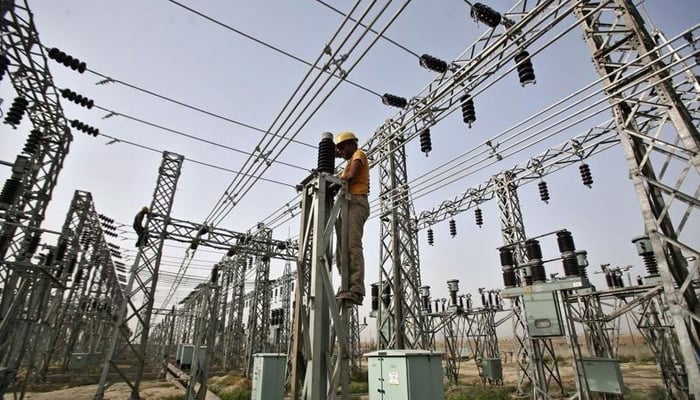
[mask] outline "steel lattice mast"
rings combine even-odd
[[[114,369],[122,380],[131,387],[131,399],[140,399],[139,387],[147,354],[148,337],[160,262],[167,227],[184,157],[175,153],[164,152],[144,234],[148,237],[147,242],[139,248],[134,264],[131,269],[128,284],[125,292],[128,299],[120,308],[106,356],[106,360],[95,397],[96,400],[102,400],[105,388],[111,385],[107,381],[110,370]],[[134,372],[126,371],[119,367],[118,359],[126,358],[137,364]],[[130,330],[135,326],[134,335]]]
[[[8,330],[15,315],[31,305],[36,304],[29,312],[34,315],[40,313],[44,300],[34,297],[43,295],[49,288],[39,284],[37,275],[32,272],[31,258],[40,241],[40,227],[72,140],[47,64],[47,60],[27,4],[20,5],[11,0],[5,0],[0,3],[0,16],[3,33],[0,37],[0,52],[10,60],[9,75],[17,95],[28,101],[28,114],[33,128],[41,132],[38,145],[26,156],[19,156],[13,166],[13,174],[6,184],[18,186],[8,204],[3,204],[4,213],[3,222],[0,228],[0,285],[2,289],[2,297],[0,301],[0,348],[6,355],[11,352],[6,351],[13,341],[13,335]],[[0,378],[0,395],[4,393],[14,373],[11,365]],[[28,318],[26,323],[31,324],[32,319]],[[7,359],[0,362],[6,365]]]
[[[379,164],[380,170],[379,178],[381,207],[380,224],[380,290],[386,295],[386,287],[390,290],[388,306],[381,300],[377,316],[378,348],[425,348],[427,341],[427,334],[424,328],[424,318],[421,314],[419,288],[421,287],[417,237],[413,207],[408,197],[406,158],[403,136],[398,125],[388,120],[383,131],[387,134],[379,139],[383,144],[378,153],[381,160]],[[391,200],[392,195],[399,196],[399,200]]]
[[[695,356],[700,348],[700,303],[690,284],[694,274],[689,272],[685,256],[695,256],[692,272],[696,272],[700,261],[700,250],[697,237],[693,238],[683,232],[686,221],[694,209],[699,207],[697,180],[700,175],[700,135],[698,131],[697,95],[693,98],[683,97],[675,88],[673,76],[667,67],[672,59],[667,59],[652,37],[633,3],[626,0],[614,0],[594,10],[591,5],[579,4],[574,12],[581,21],[585,39],[593,55],[593,60],[609,95],[617,129],[626,158],[628,167],[639,201],[646,231],[658,262],[663,284],[678,342],[684,356],[682,362],[688,381],[688,390],[673,394],[679,398],[700,397],[700,370]],[[673,222],[671,215],[677,209],[682,217],[679,222]]]

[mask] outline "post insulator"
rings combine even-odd
[[[502,275],[505,288],[506,287],[515,287],[517,284],[516,276],[514,268],[514,262],[512,249],[505,247],[499,249],[500,255],[500,260],[502,268]]]
[[[481,227],[483,224],[483,218],[482,211],[480,208],[476,208],[474,211],[475,217],[475,221],[477,226]]]
[[[473,122],[474,123],[476,119],[475,109],[473,99],[469,94],[465,94],[465,95],[461,97],[460,102],[461,100],[461,106],[463,118],[463,121],[467,124],[470,129]]]
[[[434,245],[434,233],[432,229],[433,228],[428,228],[427,233],[427,240],[429,245],[432,246]]]
[[[75,58],[56,48],[51,48],[48,53],[48,57],[74,70],[76,70],[80,73],[84,73],[87,67],[85,62],[81,62],[80,60]]]
[[[431,137],[430,129],[429,128],[425,128],[420,134],[420,141],[421,151],[425,153],[426,157],[427,157],[429,152],[432,150]]]
[[[589,165],[584,163],[582,163],[579,167],[579,169],[582,181],[584,185],[589,187],[590,188],[592,187],[593,181]]]
[[[547,182],[543,181],[538,182],[538,186],[540,197],[543,202],[548,203],[550,196],[549,194]]]
[[[395,107],[400,108],[404,108],[406,107],[408,103],[406,99],[405,98],[386,93],[382,96],[382,103],[386,105]]]
[[[521,86],[525,86],[531,84],[535,84],[536,82],[534,71],[530,56],[528,52],[524,50],[522,50],[514,56],[514,59],[517,64],[517,69]]]
[[[317,170],[320,172],[325,172],[331,174],[335,171],[335,145],[333,141],[333,135],[328,132],[324,132],[320,141],[318,151],[318,161]]]
[[[451,237],[455,237],[457,233],[456,222],[453,218],[449,222],[449,228]]]
[[[419,60],[419,64],[423,67],[432,71],[440,73],[445,73],[448,69],[448,64],[444,61],[433,56],[427,54],[423,54]]]
[[[15,126],[20,124],[26,110],[29,102],[24,98],[18,95],[13,101],[9,109],[6,113],[4,121],[7,124]]]
[[[470,14],[472,18],[483,23],[492,28],[494,28],[499,25],[502,19],[501,14],[489,7],[481,3],[476,3],[471,6]]]

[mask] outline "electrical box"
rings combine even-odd
[[[581,363],[588,387],[590,391],[594,392],[616,394],[622,394],[626,391],[623,381],[622,374],[620,369],[619,360],[606,358],[592,358],[582,358]]]
[[[259,353],[253,355],[253,364],[252,383],[251,400],[282,400],[284,396],[284,390],[286,370],[286,355],[277,353]]]
[[[193,359],[194,345],[184,344],[182,346],[180,357],[180,363],[179,363],[181,368],[190,368]]]
[[[484,358],[481,362],[483,377],[494,380],[502,380],[502,364],[500,358]]]
[[[441,365],[442,354],[423,350],[383,350],[365,354],[368,360],[369,400],[444,400],[443,375]]]
[[[90,358],[90,353],[72,353],[69,358],[68,369],[70,371],[82,371],[87,367],[89,358]]]
[[[184,345],[184,343],[178,343],[175,355],[175,360],[176,364],[180,364],[181,359],[182,349]]]
[[[563,332],[562,321],[560,313],[559,305],[554,293],[550,291],[544,292],[531,292],[523,295],[524,306],[524,310],[528,327],[528,332],[531,337],[548,337],[563,336]]]

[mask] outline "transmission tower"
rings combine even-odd
[[[140,399],[139,388],[145,363],[154,297],[163,246],[166,234],[165,229],[168,223],[184,157],[175,153],[164,152],[144,234],[148,238],[139,248],[130,272],[129,279],[125,292],[129,300],[120,306],[109,346],[106,352],[106,359],[94,400],[102,400],[105,389],[115,382],[107,382],[110,370],[114,369],[118,377],[130,386],[132,400]],[[133,371],[128,371],[121,367],[123,359],[137,363]]]
[[[413,206],[409,196],[404,140],[400,125],[390,120],[380,129],[381,135],[379,139],[382,146],[378,149],[379,165],[379,179],[381,208],[380,217],[380,286],[383,295],[391,297],[387,305],[380,300],[377,316],[378,347],[384,349],[425,348],[428,341],[421,312],[419,287],[421,288],[417,238]]]
[[[616,0],[595,4],[584,2],[574,7],[574,12],[582,27],[585,40],[589,47],[611,105],[630,175],[637,194],[646,231],[657,259],[667,302],[683,358],[677,362],[687,376],[688,388],[671,393],[676,398],[700,398],[700,370],[695,355],[700,351],[700,302],[690,282],[695,277],[688,270],[686,255],[695,257],[694,271],[700,262],[697,238],[693,238],[683,232],[684,225],[693,210],[700,206],[697,193],[685,182],[696,182],[700,174],[700,136],[697,125],[697,89],[694,98],[686,97],[677,87],[687,84],[686,75],[674,76],[670,67],[672,59],[665,56],[646,27],[635,5],[629,0]],[[671,215],[677,209],[682,217],[679,223],[672,220]]]

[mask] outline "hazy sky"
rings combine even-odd
[[[133,1],[30,0],[42,44],[58,48],[82,60],[95,72],[206,110],[266,131],[309,69],[307,65],[194,14],[167,0]],[[455,60],[487,27],[470,19],[467,4],[459,0],[411,1],[385,34],[410,51],[380,39],[348,77],[368,91],[344,82],[305,124],[295,123],[296,140],[315,145],[323,131],[353,130],[364,142],[384,121],[397,113],[371,92],[413,97],[437,75],[419,66],[415,54],[427,53],[446,60]],[[578,248],[587,250],[592,271],[605,263],[622,266],[642,264],[629,240],[644,233],[638,203],[619,146],[589,160],[594,181],[592,190],[582,185],[576,166],[547,177],[551,198],[549,205],[540,201],[536,185],[530,183],[519,190],[526,232],[532,236],[564,228],[571,230]],[[514,71],[474,99],[478,121],[469,130],[456,112],[432,128],[433,151],[426,158],[416,140],[407,144],[409,182],[598,79],[580,29],[576,28],[532,59],[538,84],[522,88]],[[98,211],[129,225],[139,208],[150,203],[161,154],[77,132],[43,226],[59,231],[75,189],[92,192]],[[235,29],[307,62],[315,62],[344,18],[315,0],[181,1],[185,4]],[[419,234],[422,283],[433,286],[435,296],[446,295],[446,279],[459,278],[463,292],[476,293],[477,287],[498,288],[502,286],[497,248],[502,244],[496,202],[484,203],[484,226],[479,230],[470,211],[456,216],[458,235],[450,239],[447,222],[435,225],[435,246],[427,246],[424,230]],[[104,79],[88,71],[81,75],[51,61],[50,68],[57,88],[69,88],[94,100],[99,107],[250,153],[263,135],[258,131],[217,119],[118,84],[95,84]],[[239,170],[248,156],[193,140],[118,115],[103,119],[109,113],[95,108],[87,110],[62,99],[67,119],[78,119],[100,129],[105,134],[161,150],[167,150],[231,170]],[[292,186],[300,182],[316,164],[316,150],[293,142],[282,153],[263,177],[280,183],[259,181],[219,227],[240,231],[248,230],[296,195]],[[173,217],[202,223],[235,174],[185,161],[173,209]],[[415,193],[415,211],[427,210],[487,180],[490,175],[524,161],[581,133],[612,115],[607,111],[515,155],[445,186]],[[700,22],[700,6],[696,0],[659,0],[643,2],[655,25],[671,37]],[[364,239],[368,285],[377,279],[379,223],[375,217],[367,223]],[[17,131],[1,124],[0,160],[12,161],[23,145],[30,126],[25,122]],[[188,275],[203,278],[222,254],[200,249]],[[170,243],[163,264],[164,278],[176,271],[184,252],[181,244]],[[273,236],[280,239],[298,234],[297,219],[275,230]],[[0,83],[4,111],[15,96],[7,78]],[[371,33],[345,62],[354,63],[375,36]],[[542,240],[546,258],[558,256],[554,238]],[[393,1],[378,26],[382,28],[403,3]],[[378,197],[377,170],[373,170],[371,201]],[[328,2],[347,13],[352,2],[332,0]],[[513,2],[489,1],[490,6],[503,12]],[[179,299],[197,283],[191,279],[178,291]],[[694,237],[700,237],[698,220],[688,223]],[[159,306],[167,290],[161,284],[155,303]],[[283,262],[274,262],[272,277],[279,276]],[[571,17],[556,28],[558,33],[574,22]],[[559,264],[547,267],[549,273],[563,270]],[[131,240],[117,243],[132,251]],[[601,275],[592,275],[595,283],[604,285]],[[11,171],[0,169],[3,182]],[[420,183],[408,183],[412,190],[419,190]],[[641,267],[635,267],[632,275],[643,274]],[[370,309],[366,300],[363,315]]]

